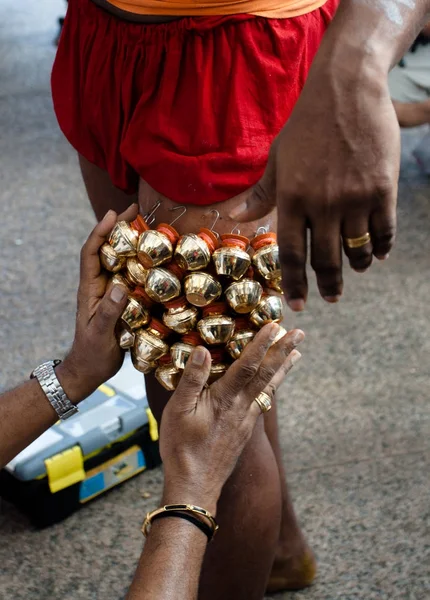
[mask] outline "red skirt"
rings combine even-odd
[[[266,165],[270,144],[288,118],[303,86],[312,61],[339,0],[330,0],[321,8],[303,16],[281,20],[242,15],[219,17],[184,18],[170,23],[149,25],[128,22],[111,15],[88,0],[70,0],[52,75],[52,90],[54,106],[60,127],[72,146],[88,160],[108,172],[114,185],[128,193],[137,192],[139,176],[160,193],[179,203],[204,205],[225,201],[252,186],[261,176]]]

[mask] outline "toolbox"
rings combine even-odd
[[[64,519],[88,502],[146,469],[152,469],[160,464],[157,424],[148,406],[143,377],[134,367],[127,356],[122,368],[116,376],[79,404],[79,412],[66,421],[56,423],[12,460],[0,473],[0,497],[12,503],[28,516],[36,527],[45,527]]]

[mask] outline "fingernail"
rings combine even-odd
[[[380,256],[376,256],[377,259],[383,261],[388,259],[389,258],[389,254],[385,254],[387,255]]]
[[[293,366],[298,362],[299,362],[302,356],[300,352],[294,349],[290,355],[290,361],[292,366]]]
[[[197,366],[201,366],[205,363],[206,354],[205,350],[201,347],[197,347],[194,351],[191,357],[191,363]]]
[[[295,346],[299,345],[305,338],[305,335],[303,331],[299,330],[296,330],[292,335],[292,342]]]
[[[275,323],[272,323],[270,327],[270,334],[269,341],[273,341],[277,336],[279,334],[280,328],[279,324]]]
[[[111,300],[116,303],[120,303],[124,298],[126,294],[125,290],[121,287],[121,286],[117,285],[112,288],[110,295]]]
[[[113,210],[109,210],[105,215],[103,218],[103,221],[107,220],[114,212]]]
[[[358,268],[354,269],[355,272],[360,273],[364,273],[368,270],[366,269],[356,269]]]
[[[305,307],[305,303],[303,299],[289,299],[291,300],[287,300],[287,303],[290,308],[295,312],[299,312],[303,311]]]
[[[244,213],[247,211],[247,203],[245,202],[240,204],[234,208],[232,210],[229,214],[229,217],[234,220],[235,219],[239,217]]]
[[[336,295],[334,296],[324,296],[324,300],[329,303],[335,303],[339,302],[339,301],[341,297],[340,295]]]

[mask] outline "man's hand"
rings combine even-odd
[[[102,270],[99,259],[99,249],[107,239],[117,220],[133,220],[137,213],[137,205],[132,205],[127,211],[118,217],[114,211],[109,211],[104,218],[93,230],[81,251],[81,267],[75,337],[71,351],[64,361],[56,370],[66,392],[73,402],[80,401],[95,390],[100,385],[115,374],[122,365],[124,354],[116,341],[115,327],[127,301],[127,291],[118,285],[111,288],[108,285],[108,277]]]
[[[311,266],[315,269],[320,294],[329,302],[336,302],[342,293],[342,238],[358,238],[369,232],[372,241],[359,249],[349,249],[344,241],[343,246],[352,268],[360,272],[366,270],[371,264],[373,255],[380,259],[386,258],[393,244],[396,226],[396,203],[400,150],[399,126],[385,82],[365,73],[358,77],[338,70],[334,73],[329,64],[315,64],[306,85],[290,119],[273,144],[265,174],[248,196],[246,214],[232,215],[240,220],[253,220],[266,214],[278,203],[280,256],[283,272],[283,285],[287,301],[293,310],[303,310],[308,290],[306,275],[307,241],[307,227],[310,231]]]

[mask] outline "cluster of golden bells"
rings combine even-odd
[[[276,233],[264,231],[251,240],[234,232],[218,236],[212,229],[201,228],[198,233],[190,233],[180,236],[172,224],[161,223],[154,229],[150,228],[146,219],[139,215],[133,222],[118,221],[99,253],[104,268],[112,273],[112,282],[124,285],[129,291],[128,302],[119,322],[118,338],[121,348],[130,350],[134,367],[145,374],[155,371],[156,378],[165,389],[174,391],[193,348],[198,345],[206,345],[211,353],[212,365],[208,384],[224,374],[232,360],[236,360],[259,328],[268,323],[282,321],[283,299],[266,288],[281,293],[281,274]],[[286,332],[281,328],[278,340]],[[252,256],[247,252],[248,248],[252,248]]]

